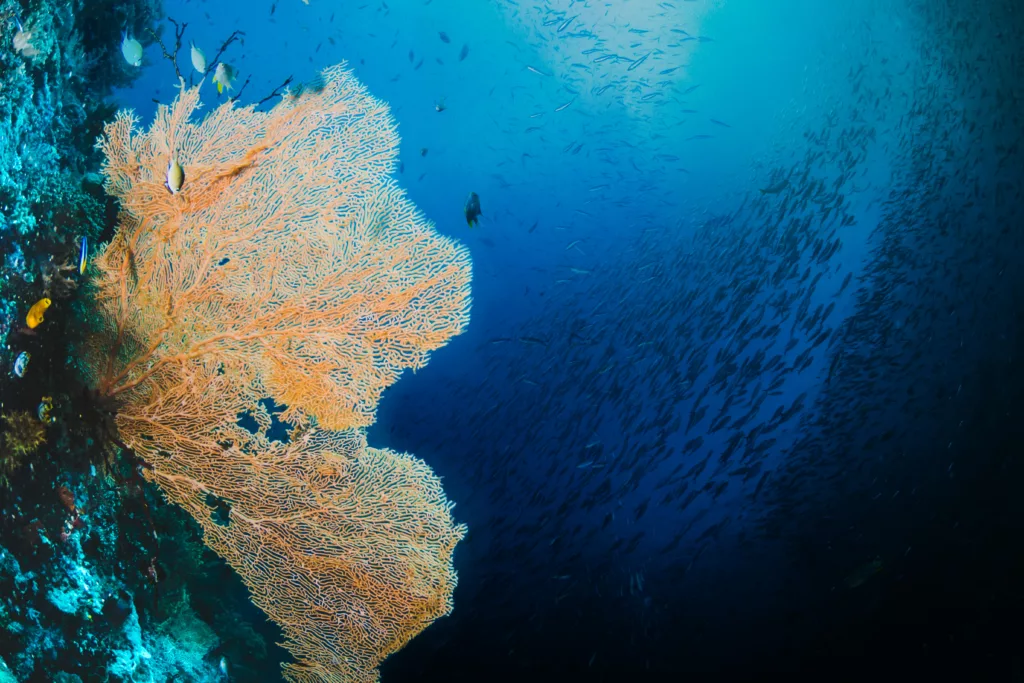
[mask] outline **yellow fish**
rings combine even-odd
[[[168,167],[166,181],[166,185],[172,194],[177,194],[182,188],[185,178],[184,169],[176,159],[172,157]]]
[[[34,329],[44,321],[44,314],[50,306],[52,302],[49,298],[44,297],[35,303],[29,310],[26,317],[27,328]]]

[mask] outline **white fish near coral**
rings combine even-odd
[[[202,50],[198,48],[192,41],[191,46],[191,61],[195,70],[201,74],[205,74],[207,67],[207,62],[206,57]]]
[[[218,93],[223,93],[224,89],[232,90],[237,76],[236,70],[228,64],[223,63],[219,63],[216,68],[213,78],[213,82],[217,84]]]
[[[121,48],[122,54],[127,63],[136,67],[141,66],[142,60],[143,49],[140,43],[135,39],[129,37],[127,33],[124,33]]]

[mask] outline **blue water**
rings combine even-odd
[[[935,581],[937,602],[958,580],[939,572],[991,519],[962,502],[992,489],[996,446],[1021,432],[1008,414],[1014,390],[998,380],[1017,367],[1021,229],[1003,230],[1020,201],[1019,167],[999,157],[1019,135],[1020,116],[992,93],[1013,91],[993,73],[1014,50],[984,20],[971,35],[944,34],[959,3],[787,0],[558,2],[371,0],[364,2],[234,1],[167,3],[166,10],[210,56],[233,30],[245,34],[223,57],[240,71],[241,103],[256,103],[291,75],[300,83],[343,59],[392,112],[402,134],[400,183],[439,230],[468,244],[473,256],[473,308],[470,328],[386,392],[369,443],[414,453],[435,468],[469,533],[457,552],[455,610],[383,666],[383,680],[487,680],[505,675],[595,680],[787,667],[823,631],[848,623],[822,657],[855,643],[908,583]],[[176,93],[173,69],[150,45],[140,80],[117,98],[146,120]],[[462,211],[468,193],[478,192],[484,213],[479,228],[467,228]],[[205,101],[210,109],[226,99],[206,84]],[[964,64],[992,65],[973,83]],[[1001,182],[1009,199],[992,195]]]

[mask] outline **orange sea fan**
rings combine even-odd
[[[335,429],[372,424],[379,395],[406,367],[422,367],[431,351],[462,330],[468,321],[470,268],[467,250],[434,231],[391,178],[397,151],[397,135],[386,106],[370,97],[349,73],[338,67],[325,73],[322,89],[287,99],[269,113],[223,105],[197,124],[188,121],[199,105],[198,88],[183,91],[172,107],[161,107],[151,130],[137,133],[133,116],[121,113],[98,144],[106,156],[107,189],[122,202],[121,226],[116,238],[96,260],[103,313],[133,317],[133,331],[155,349],[143,358],[133,354],[98,378],[103,394],[124,393],[157,366],[216,353],[218,362],[258,373],[264,393],[289,406],[285,419],[296,422],[314,416],[322,426]],[[186,168],[185,189],[173,196],[164,185],[167,166],[173,156]],[[132,301],[144,297],[144,309]]]
[[[183,89],[171,107],[160,107],[152,128],[141,132],[132,114],[119,113],[97,145],[106,156],[107,190],[121,201],[117,235],[95,259],[90,291],[97,306],[80,359],[84,374],[101,398],[116,404],[118,436],[152,467],[146,473],[204,526],[207,542],[230,562],[253,592],[254,601],[282,626],[298,663],[285,669],[292,681],[373,681],[380,661],[449,609],[456,580],[450,557],[465,528],[455,524],[437,477],[416,458],[367,447],[360,428],[372,423],[380,395],[405,369],[422,367],[431,352],[465,329],[469,312],[470,259],[464,247],[434,231],[393,180],[399,138],[386,106],[371,96],[342,65],[325,71],[321,83],[263,113],[226,102],[200,121],[191,120],[199,104],[198,88]],[[270,441],[266,399],[286,407],[280,418],[297,426],[290,443]],[[185,168],[185,183],[174,195],[163,184],[172,158]],[[211,500],[230,508],[230,523],[224,527],[212,520]],[[239,426],[239,415],[251,416],[260,427],[255,433]]]

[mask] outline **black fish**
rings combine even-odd
[[[788,179],[784,179],[768,187],[759,190],[761,194],[776,194],[780,192],[790,185]]]
[[[441,31],[440,33],[439,31],[439,37],[441,41],[447,44],[451,42],[449,37],[448,36],[445,32]]]
[[[471,228],[479,223],[479,218],[482,214],[479,197],[475,192],[471,192],[466,202],[464,210],[468,226]]]
[[[463,61],[468,56],[469,50],[468,44],[464,44],[460,52],[458,57],[459,61]]]
[[[831,362],[826,380],[826,385],[830,385],[831,382],[838,368],[843,356],[843,352],[841,348],[836,353]]]

